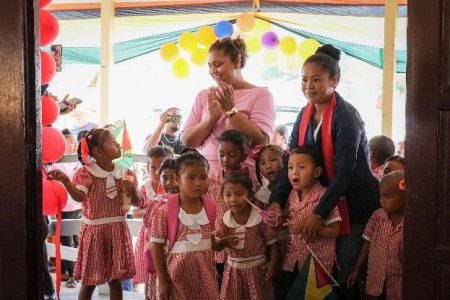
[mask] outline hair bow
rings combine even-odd
[[[405,179],[403,177],[399,182],[399,188],[401,191],[405,191],[406,189]]]
[[[82,138],[80,142],[80,147],[82,160],[84,164],[88,166],[90,165],[89,156],[90,156],[89,151],[89,146],[87,140],[91,138],[90,134],[89,136]]]

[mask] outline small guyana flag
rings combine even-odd
[[[303,267],[300,271],[290,290],[286,299],[289,300],[332,300],[337,299],[337,295],[334,289],[335,286],[339,286],[333,277],[326,271],[321,263],[313,255],[309,255]]]
[[[121,120],[115,123],[116,127],[113,133],[117,141],[121,146],[122,150],[122,157],[114,161],[117,163],[127,169],[129,169],[132,167],[133,163],[132,148],[130,138],[127,129],[126,125],[125,120]]]

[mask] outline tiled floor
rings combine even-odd
[[[79,285],[78,283],[76,288],[69,288],[65,287],[65,282],[61,282],[60,300],[77,300],[80,286],[80,283]],[[143,285],[139,285],[139,289],[140,291],[139,293],[125,292],[124,290],[123,299],[126,300],[144,300],[144,296]],[[98,295],[98,293],[97,288],[94,292],[92,300],[105,300],[109,299],[109,295]],[[51,273],[54,280],[54,277],[55,279],[54,273]],[[55,280],[54,283],[55,285]]]

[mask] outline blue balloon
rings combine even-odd
[[[217,23],[215,27],[215,33],[218,38],[220,38],[230,36],[233,34],[234,28],[233,30],[233,25],[228,21],[221,21]]]

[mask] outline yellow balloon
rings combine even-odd
[[[272,28],[272,24],[264,20],[260,19],[256,19],[255,21],[255,25],[252,31],[250,32],[253,34],[260,37],[262,34],[268,31]]]
[[[295,53],[297,49],[297,44],[296,40],[292,37],[291,36],[287,36],[287,37],[282,38],[279,44],[280,51],[284,54],[289,56]]]
[[[238,27],[241,31],[246,32],[252,30],[255,25],[255,19],[253,15],[250,13],[246,12],[239,15],[236,20],[236,23]]]
[[[310,56],[314,54],[315,54],[316,50],[320,47],[320,43],[317,41],[313,39],[305,39],[299,46],[299,52],[300,56],[303,60],[304,61]]]
[[[173,43],[165,43],[160,49],[160,54],[163,60],[169,62],[171,62],[178,58],[179,54],[179,50],[177,46]]]
[[[191,59],[192,63],[198,66],[202,66],[203,65],[207,62],[208,58],[208,51],[204,48],[198,48],[193,51],[192,50]]]
[[[260,51],[262,47],[262,46],[260,38],[256,37],[251,37],[246,40],[247,50],[250,54],[254,54]]]
[[[197,42],[196,38],[194,34],[190,32],[185,32],[180,35],[178,42],[181,49],[186,51],[191,52],[196,49],[197,49]]]
[[[197,33],[197,39],[199,43],[207,47],[209,47],[217,38],[217,36],[216,36],[213,28],[209,26],[202,26],[204,27],[200,27]]]
[[[278,52],[275,50],[265,50],[263,54],[263,60],[266,64],[271,65],[275,64],[277,62],[278,58]]]
[[[175,76],[179,79],[184,79],[188,77],[190,69],[189,66],[188,62],[183,58],[180,58],[176,61],[175,61],[172,67],[172,71]]]

